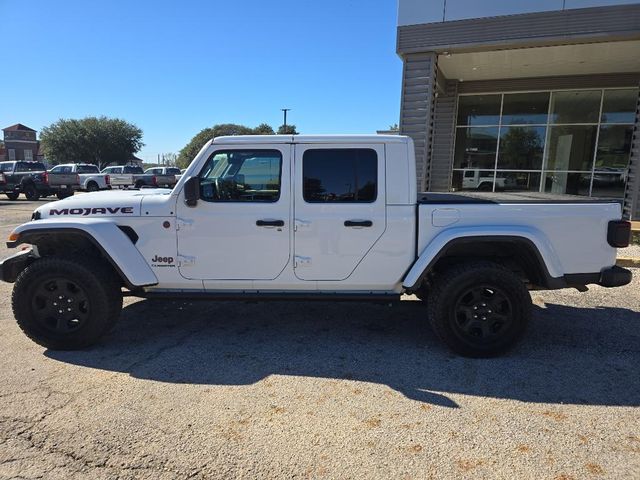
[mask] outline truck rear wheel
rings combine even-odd
[[[56,193],[56,197],[60,200],[67,198],[74,195],[74,191],[70,188],[69,188],[65,190],[61,190]]]
[[[80,349],[93,344],[116,324],[122,305],[122,295],[118,279],[108,266],[98,260],[94,260],[79,262],[70,258],[58,257],[47,257],[37,260],[20,273],[15,283],[12,296],[13,312],[18,324],[27,336],[40,345],[53,350],[71,350]]]
[[[87,185],[86,189],[87,189],[88,192],[95,192],[99,190],[99,188],[98,184],[94,181],[90,181]]]
[[[9,200],[14,201],[18,199],[19,195],[19,193],[17,192],[5,192],[5,194]]]
[[[24,194],[27,200],[34,201],[38,200],[40,197],[40,195],[37,189],[34,184],[30,183],[26,185],[25,185],[23,189]]]
[[[485,261],[476,261],[470,263],[454,266],[434,279],[434,287],[430,294],[428,303],[430,322],[435,333],[454,352],[467,357],[491,357],[499,355],[513,346],[522,336],[530,319],[531,313],[531,298],[523,282],[516,274],[496,263]]]

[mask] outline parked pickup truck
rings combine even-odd
[[[151,175],[151,183],[145,183],[145,186],[155,186],[173,188],[177,182],[177,178],[181,175],[180,169],[176,167],[153,167],[145,170],[145,175]]]
[[[60,164],[51,169],[48,173],[78,174],[79,179],[79,189],[91,192],[112,188],[110,186],[110,178],[108,174],[102,174],[97,166],[92,164]]]
[[[11,200],[16,200],[22,192],[28,200],[35,200],[55,194],[59,200],[74,195],[74,189],[79,186],[79,178],[76,174],[56,173],[47,172],[43,163],[30,161],[9,161],[0,163],[0,170],[4,178],[4,183],[0,183],[0,190]]]
[[[417,193],[413,142],[405,136],[277,136],[220,136],[203,147],[174,189],[99,193],[44,205],[35,210],[31,220],[13,230],[6,245],[12,249],[26,243],[27,247],[0,263],[0,279],[14,283],[12,307],[17,323],[32,340],[50,349],[79,349],[94,343],[114,326],[122,307],[123,292],[137,297],[221,300],[344,300],[393,302],[410,293],[426,300],[425,321],[428,317],[437,336],[458,354],[480,357],[501,354],[521,337],[532,313],[529,290],[573,287],[584,292],[590,283],[613,288],[631,282],[631,271],[616,266],[616,249],[629,244],[631,223],[621,220],[621,205],[613,201],[523,193]]]
[[[164,171],[166,167],[155,169],[149,169],[144,173],[141,167],[129,165],[123,166],[115,166],[107,167],[101,172],[110,175],[111,183],[112,187],[127,188],[132,187],[138,189],[145,187],[159,187],[164,186],[173,187],[176,183],[175,174],[169,174]],[[150,170],[163,170],[160,172],[151,174]]]

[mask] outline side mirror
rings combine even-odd
[[[185,204],[189,207],[195,207],[200,197],[200,184],[199,177],[191,177],[185,182],[184,189],[184,200]]]

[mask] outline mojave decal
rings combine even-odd
[[[49,214],[50,216],[59,215],[76,215],[85,216],[90,215],[125,214],[133,214],[133,207],[94,207],[90,208],[78,208],[50,209]]]

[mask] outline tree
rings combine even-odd
[[[52,164],[65,163],[76,163],[83,162],[95,164],[101,169],[111,164],[125,164],[144,144],[142,140],[143,132],[136,126],[121,119],[102,117],[88,117],[81,119],[62,119],[42,129],[40,137],[42,147],[46,157]]]
[[[278,134],[286,134],[297,135],[298,133],[295,125],[289,125],[291,124],[284,125],[283,123],[278,129]]]
[[[253,130],[253,134],[260,135],[274,135],[275,133],[272,127],[266,123],[262,123],[255,128]]]
[[[162,165],[169,166],[176,166],[176,164],[178,156],[176,153],[164,153],[160,155],[160,158]]]
[[[389,126],[389,131],[399,131],[399,127],[397,123],[394,124]]]
[[[203,129],[197,135],[196,134],[184,148],[180,150],[176,163],[179,168],[186,168],[205,144],[210,140],[218,136],[237,135],[263,135],[274,134],[272,127],[265,123],[263,123],[254,128],[251,128],[243,125],[233,124],[217,124],[212,127]]]

